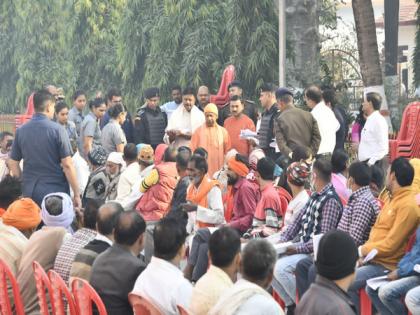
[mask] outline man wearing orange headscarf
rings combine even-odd
[[[247,163],[247,158],[238,154],[227,160],[228,171],[227,169],[228,185],[232,187],[231,192],[233,199],[232,217],[228,225],[237,230],[241,235],[251,227],[254,214],[257,204],[260,198],[260,192],[257,184],[246,179],[249,172],[249,169]]]
[[[224,156],[229,150],[231,146],[230,138],[226,129],[217,124],[218,112],[217,106],[211,102],[204,108],[205,118],[205,123],[194,132],[191,139],[191,150],[194,151],[197,147],[202,147],[208,151],[208,173],[211,178],[216,171],[220,170],[224,163]]]
[[[16,275],[21,256],[30,236],[36,228],[41,222],[40,208],[31,198],[22,198],[12,203],[2,217],[0,221],[0,256],[8,265],[14,274]]]

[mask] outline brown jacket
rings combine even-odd
[[[308,314],[315,315],[355,315],[356,313],[355,308],[346,292],[345,292],[332,281],[318,275],[314,283],[310,287],[308,291],[304,294],[302,300],[299,301],[295,313],[297,315],[304,315]]]
[[[290,106],[281,111],[281,113],[276,119],[274,125],[274,130],[277,144],[279,149],[282,154],[288,156],[290,152],[294,150],[298,146],[303,146],[310,149],[313,155],[317,154],[321,139],[321,138],[317,122],[310,113],[293,106]]]

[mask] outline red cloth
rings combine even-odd
[[[251,227],[253,218],[257,203],[260,198],[260,193],[258,185],[244,178],[240,178],[237,182],[232,188],[233,198],[233,217],[228,225],[238,230],[243,233],[247,231]]]
[[[164,156],[164,153],[168,146],[169,145],[163,144],[159,144],[156,148],[154,158],[154,163],[155,165],[159,165],[162,161]]]
[[[261,198],[256,207],[255,218],[261,221],[265,221],[266,214],[265,213],[265,209],[272,209],[277,212],[278,217],[282,215],[281,207],[281,203],[279,194],[273,184],[269,184],[265,186],[261,192]]]
[[[34,114],[34,104],[33,100],[34,94],[33,92],[29,97],[27,101],[27,105],[26,112],[25,114],[31,116]]]

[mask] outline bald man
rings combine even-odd
[[[205,108],[208,103],[209,105],[210,99],[210,95],[209,90],[207,86],[200,86],[197,92],[197,104],[196,104],[199,109],[204,112],[204,108]]]

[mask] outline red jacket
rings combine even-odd
[[[155,166],[155,168],[158,172],[159,176],[159,181],[145,192],[138,203],[136,209],[144,219],[146,221],[155,221],[159,220],[167,214],[173,194],[175,188],[178,180],[178,176],[175,162],[165,162]]]

